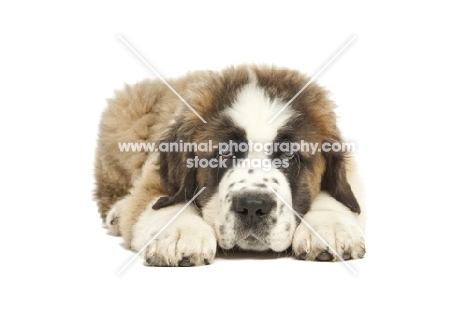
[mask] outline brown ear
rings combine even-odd
[[[328,152],[323,152],[326,162],[326,167],[322,179],[321,186],[321,190],[328,191],[331,196],[346,206],[352,211],[359,214],[361,213],[360,207],[354,195],[348,182],[347,183],[345,163],[346,158],[344,153]]]
[[[161,184],[168,196],[162,197],[153,205],[153,209],[157,209],[179,203],[189,201],[193,196],[197,187],[196,180],[196,168],[187,168],[187,159],[194,156],[193,152],[185,152],[182,150],[173,151],[160,151],[159,162],[159,172],[161,180]],[[184,142],[191,142],[188,139],[191,133],[190,126],[186,123],[181,126],[174,126],[161,142],[169,146],[171,142],[180,146],[180,139]]]

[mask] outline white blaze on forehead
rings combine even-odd
[[[272,122],[268,123],[273,116],[285,105],[284,101],[277,98],[271,99],[264,90],[257,86],[256,81],[248,84],[241,90],[231,108],[227,109],[226,114],[231,117],[235,124],[244,129],[247,135],[247,140],[262,142],[273,142],[279,129],[286,124],[288,120],[292,115],[292,111],[287,108]]]

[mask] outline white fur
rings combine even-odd
[[[158,235],[142,253],[147,264],[162,266],[178,266],[179,262],[184,258],[189,258],[192,264],[197,265],[202,265],[206,263],[211,263],[214,259],[216,248],[216,239],[213,229],[201,218],[195,205],[191,204],[177,216],[171,224],[163,230],[162,229],[185,205],[181,204],[156,210],[151,209],[154,202],[147,206],[147,208],[140,216],[133,229],[133,236],[131,246],[133,250],[140,251],[157,233]]]
[[[120,236],[121,234],[120,235],[119,223],[120,211],[126,206],[127,202],[125,198],[123,198],[115,203],[111,208],[106,217],[105,224],[109,234],[115,236]]]
[[[303,218],[308,224],[301,223],[296,230],[293,240],[292,247],[296,255],[306,254],[305,259],[311,260],[315,260],[320,253],[326,251],[333,255],[333,260],[338,261],[342,258],[344,252],[350,253],[352,259],[362,258],[365,253],[364,233],[365,229],[366,212],[363,197],[363,190],[360,180],[355,171],[348,172],[348,180],[356,197],[360,204],[361,210],[361,214],[353,213],[350,209],[334,199],[328,193],[324,192],[319,193],[315,198],[312,204],[311,209]],[[327,243],[325,243],[316,235],[318,235]],[[314,229],[312,230],[307,226],[309,225]],[[328,250],[330,246],[334,251]]]
[[[219,185],[218,192],[203,208],[203,218],[214,227],[219,245],[228,250],[236,245],[243,249],[260,251],[271,249],[278,251],[283,251],[291,244],[294,228],[294,216],[280,208],[281,202],[266,188],[261,189],[278,201],[278,205],[270,215],[277,217],[277,223],[272,226],[270,236],[265,240],[260,240],[256,245],[243,240],[250,235],[241,235],[236,230],[236,217],[231,208],[230,194],[243,190],[258,191],[260,190],[252,185],[258,183],[267,185],[273,188],[291,204],[291,195],[289,185],[283,174],[279,170],[272,168],[269,172],[262,169],[254,169],[255,173],[249,175],[248,168],[237,167],[228,177],[224,176]],[[241,128],[245,129],[247,140],[261,143],[274,142],[279,129],[283,127],[292,115],[291,109],[285,109],[271,124],[267,123],[286,103],[279,99],[271,100],[264,90],[257,86],[257,80],[253,71],[249,71],[250,83],[241,90],[232,106],[225,113]],[[245,158],[252,159],[263,159],[267,157],[263,152],[256,152],[250,151]],[[285,225],[291,225],[289,231],[285,230]],[[279,184],[272,182],[273,177]],[[236,185],[230,187],[231,183]],[[269,179],[265,183],[264,179]],[[280,211],[284,213],[279,215]]]
[[[282,251],[289,247],[293,236],[295,221],[293,213],[287,210],[287,206],[281,207],[282,202],[276,198],[275,194],[266,188],[261,190],[270,195],[277,201],[277,207],[272,211],[271,216],[277,217],[277,223],[271,226],[270,236],[265,240],[261,240],[260,244],[252,245],[243,240],[249,235],[239,235],[235,228],[236,222],[236,218],[234,213],[231,208],[231,202],[229,199],[229,195],[241,190],[247,190],[256,191],[260,190],[252,185],[257,183],[264,184],[274,189],[291,206],[292,200],[290,189],[287,181],[284,175],[278,170],[264,171],[261,169],[254,170],[252,174],[248,174],[248,169],[240,168],[236,168],[228,177],[224,176],[219,185],[217,194],[206,204],[202,210],[204,219],[214,227],[219,244],[222,248],[229,249],[236,245],[243,249],[261,251],[272,249],[276,251]],[[279,184],[272,182],[273,178],[277,180]],[[285,229],[286,225],[290,226],[289,230]],[[223,226],[224,234],[222,231],[221,226]]]
[[[270,100],[264,90],[258,87],[254,81],[245,86],[239,93],[231,108],[227,109],[226,114],[240,127],[246,130],[247,139],[257,142],[272,142],[276,137],[278,130],[285,125],[288,120],[292,115],[291,109],[287,108],[281,113],[276,118],[272,123],[268,123],[270,120],[286,103],[279,99]]]

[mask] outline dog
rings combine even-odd
[[[298,259],[320,261],[339,261],[362,258],[365,253],[365,216],[361,183],[351,152],[329,147],[344,143],[336,123],[335,107],[325,90],[298,71],[270,66],[243,65],[230,67],[221,71],[199,71],[168,81],[169,87],[159,80],[147,80],[135,85],[127,85],[110,100],[101,118],[95,164],[96,189],[94,194],[101,217],[110,234],[123,237],[124,243],[132,251],[140,251],[145,264],[151,266],[199,266],[213,263],[218,248],[278,252],[290,250]],[[131,143],[149,148],[132,151],[121,147]]]

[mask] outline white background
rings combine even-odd
[[[154,309],[211,308],[313,309],[319,307],[348,309],[383,308],[465,308],[467,241],[466,157],[468,48],[466,8],[449,0],[439,4],[425,2],[378,4],[367,2],[318,4],[292,1],[279,2],[188,3],[163,1],[141,2],[52,3],[30,2],[0,5],[0,21],[1,249],[1,308],[10,309],[46,305],[49,309],[94,307],[124,309],[145,307]],[[368,191],[369,224],[367,234],[367,254],[364,260],[349,262],[358,274],[353,274],[342,263],[317,263],[260,255],[221,257],[211,266],[196,268],[144,268],[138,258],[120,277],[116,272],[134,255],[119,245],[120,239],[106,235],[91,197],[93,188],[93,159],[100,114],[115,89],[153,75],[117,38],[122,34],[163,77],[176,77],[190,70],[217,69],[244,62],[284,65],[313,75],[354,35],[357,39],[317,80],[329,90],[339,107],[340,126],[346,138],[357,144],[357,154]]]

